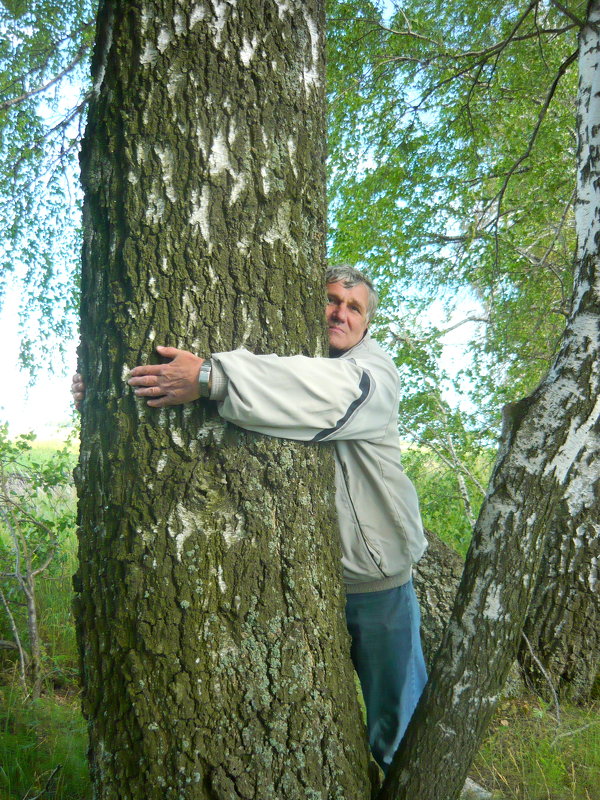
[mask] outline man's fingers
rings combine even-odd
[[[156,350],[162,358],[163,357],[173,359],[183,352],[187,352],[176,348],[158,345],[157,344]]]
[[[144,387],[157,386],[158,382],[158,376],[154,375],[142,375],[128,379],[128,385],[135,387]]]
[[[139,397],[160,397],[165,396],[166,392],[160,387],[156,385],[152,386],[143,386],[139,388],[134,389],[134,394]]]
[[[130,372],[130,376],[135,377],[147,375],[161,375],[165,365],[158,364],[160,365],[143,365],[134,367]]]
[[[147,402],[148,407],[157,408],[167,407],[173,404],[169,403],[166,398],[159,398],[161,399],[149,400]]]

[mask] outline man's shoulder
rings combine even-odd
[[[395,363],[389,354],[383,349],[379,343],[367,335],[364,339],[343,356],[353,361],[360,367],[369,372],[377,385],[386,386],[392,391],[397,394],[399,390],[399,377]]]
[[[371,360],[386,364],[387,366],[395,371],[395,364],[390,356],[368,333],[360,342],[342,355],[347,358],[359,360]]]

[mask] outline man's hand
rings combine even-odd
[[[82,377],[78,372],[72,376],[71,393],[76,410],[80,410],[80,406],[85,394],[85,386]]]
[[[138,366],[131,370],[128,384],[134,388],[137,396],[149,398],[146,405],[155,408],[159,408],[181,404],[193,401],[200,397],[200,390],[198,379],[200,368],[204,360],[187,351],[158,345],[156,349],[160,356],[171,360],[165,364]]]

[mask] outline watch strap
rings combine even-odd
[[[210,382],[212,367],[212,363],[210,359],[205,359],[201,365],[198,377],[198,381],[200,389],[200,398],[210,398]]]

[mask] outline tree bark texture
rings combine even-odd
[[[423,650],[428,669],[430,669],[443,637],[444,630],[449,620],[464,566],[462,557],[433,532],[426,530],[428,545],[426,552],[414,569],[413,580],[421,611],[421,633]]]
[[[600,526],[590,513],[584,523],[572,512],[575,493],[592,508],[599,488],[593,482],[598,478],[591,469],[587,486],[583,477],[578,483],[569,482],[564,498],[558,506],[548,534],[524,631],[546,675],[541,671],[525,642],[520,645],[519,660],[525,676],[540,694],[549,695],[548,676],[559,697],[574,702],[588,702],[593,693],[600,669],[600,593],[598,589],[598,562],[600,554]],[[578,201],[576,207],[578,242],[577,258],[582,267],[584,278],[588,269],[590,282],[595,278],[595,264],[585,265],[597,259],[599,239],[600,195],[597,184],[600,140],[597,129],[600,115],[598,67],[600,60],[600,40],[590,24],[582,33],[580,41],[578,119],[579,140],[578,157]],[[593,391],[594,373],[577,375],[572,387],[575,398],[585,396]],[[589,325],[589,331],[581,334],[593,343],[598,334],[597,310],[592,304],[581,324]],[[597,23],[600,18],[599,2],[591,2],[588,9],[590,23]],[[597,441],[595,428],[586,449],[591,467],[596,459],[589,451]]]
[[[571,702],[586,703],[591,699],[600,669],[600,599],[597,582],[598,560],[600,553],[600,538],[592,529],[576,530],[569,512],[568,498],[564,498],[547,537],[524,630],[535,656],[523,640],[519,652],[519,662],[526,680],[544,699],[553,700],[549,680],[558,697]]]
[[[113,1],[101,4],[93,68],[94,94],[81,159],[85,197],[80,360],[86,384],[79,469],[80,567],[76,577],[78,629],[95,798],[115,800],[357,798],[368,798],[367,747],[355,692],[344,620],[331,455],[325,447],[259,437],[225,424],[207,403],[156,411],[135,398],[124,382],[131,367],[152,360],[156,343],[187,349],[203,355],[244,345],[258,353],[325,355],[323,278],[325,219],[324,166],[323,6],[320,0]]]
[[[572,533],[571,547],[576,551],[587,541],[597,541],[600,512],[600,281],[598,246],[600,239],[600,68],[600,0],[590,3],[588,23],[580,34],[579,143],[579,180],[577,224],[579,247],[572,310],[554,366],[533,395],[507,408],[499,455],[476,526],[454,608],[427,687],[381,791],[381,800],[452,800],[459,796],[465,777],[519,646],[522,628],[547,532],[558,518],[565,521]],[[597,592],[597,562],[587,574],[590,591]]]

